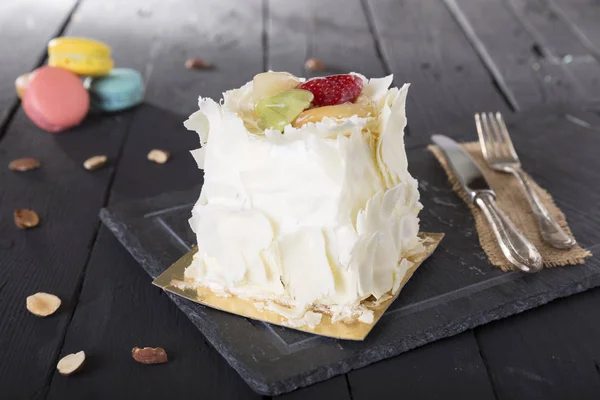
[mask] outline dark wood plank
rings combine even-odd
[[[439,341],[417,349],[394,358],[349,373],[349,381],[354,400],[385,399],[405,398],[410,399],[456,399],[461,398],[478,399],[495,399],[492,387],[488,379],[485,366],[482,362],[472,331],[457,336]]]
[[[537,46],[536,48],[539,52],[538,56],[553,64],[560,65],[572,81],[577,83],[587,98],[596,100],[600,95],[600,63],[584,44],[570,28],[568,23],[554,9],[546,0],[505,0],[507,5],[521,22],[532,38]]]
[[[567,25],[574,35],[576,35],[587,50],[600,62],[600,25],[597,23],[600,18],[600,8],[595,0],[580,0],[566,1],[546,0],[547,4],[551,11]]]
[[[0,70],[0,138],[3,134],[4,126],[8,117],[18,105],[18,99],[15,91],[14,82],[19,75],[29,72],[43,62],[46,52],[46,45],[48,41],[59,33],[68,19],[77,2],[76,0],[58,0],[50,2],[41,2],[33,0],[22,0],[18,1],[0,1],[0,51],[3,55]]]
[[[384,57],[395,77],[395,84],[410,82],[412,85],[408,95],[407,112],[411,137],[406,138],[407,144],[429,142],[429,136],[435,131],[443,133],[446,127],[472,117],[473,113],[482,109],[490,109],[508,112],[507,104],[502,95],[497,89],[493,79],[464,35],[461,29],[443,3],[435,0],[409,0],[400,2],[392,0],[373,0],[366,3]]]
[[[537,44],[516,15],[502,2],[484,2],[473,0],[444,0],[448,7],[460,22],[472,43],[479,43],[483,46],[477,49],[490,69],[500,76],[506,88],[514,99],[519,110],[531,109],[545,104],[552,104],[570,101],[586,101],[587,97],[582,87],[565,70],[564,66],[546,58],[541,54]]]
[[[65,332],[76,306],[87,261],[99,227],[98,212],[105,203],[107,193],[133,111],[109,115],[89,115],[82,125],[67,132],[55,135],[41,131],[30,122],[20,109],[0,143],[0,165],[6,165],[14,158],[28,156],[38,158],[42,164],[42,169],[19,175],[0,167],[2,210],[0,214],[0,229],[3,246],[0,256],[3,274],[0,278],[3,300],[0,306],[0,312],[7,317],[0,320],[0,336],[1,348],[6,349],[1,367],[0,393],[9,398],[39,398],[44,396],[58,359]],[[124,65],[143,70],[151,54],[151,42],[148,38],[156,33],[156,25],[137,14],[139,6],[130,2],[89,0],[81,6],[64,34],[89,36],[104,40],[112,46],[117,64]],[[45,319],[39,319],[28,313],[24,306],[25,297],[38,291],[53,292],[63,300],[62,307],[56,315]],[[40,214],[41,226],[31,231],[19,231],[12,221],[12,210],[23,207],[32,208]],[[83,169],[82,162],[94,154],[106,154],[110,160],[109,167],[92,173]],[[130,30],[136,19],[143,34],[132,40]]]
[[[554,302],[548,306],[539,308],[509,319],[493,323],[477,329],[477,335],[482,353],[486,361],[499,399],[528,400],[542,399],[546,400],[571,398],[576,399],[597,399],[600,391],[600,352],[598,346],[598,339],[600,332],[597,315],[598,305],[600,301],[600,290],[596,289],[591,291]]]
[[[198,96],[220,99],[224,91],[241,86],[252,79],[254,75],[263,71],[262,20],[262,2],[258,0],[238,2],[211,0],[179,0],[152,15],[160,22],[162,32],[154,38],[153,48],[154,60],[146,66],[152,79],[148,81],[146,97],[153,104],[170,111],[187,116],[197,110]],[[183,67],[188,58],[201,58],[214,64],[214,68],[207,70],[189,70]]]
[[[314,0],[298,2],[292,2],[284,0],[271,0],[269,6],[267,32],[268,30],[268,68],[279,71],[287,71],[299,76],[309,77],[315,75],[342,73],[354,71],[361,73],[370,78],[383,76],[388,73],[377,53],[373,37],[360,0],[336,0],[328,1]],[[313,73],[304,69],[304,62],[310,58],[316,58],[324,62],[326,70],[320,73]]]
[[[91,173],[82,168],[82,162],[92,154],[106,154],[113,160],[117,158],[119,148],[126,131],[125,115],[98,119],[91,118],[78,128],[57,136],[43,132],[32,125],[23,112],[19,111],[0,145],[0,165],[5,166],[12,159],[22,156],[33,156],[43,163],[40,169],[26,173],[17,174],[4,167],[0,168],[1,194],[0,232],[4,245],[0,253],[2,299],[0,311],[5,317],[0,320],[0,345],[3,349],[4,360],[0,365],[0,392],[9,397],[37,397],[43,390],[54,369],[63,334],[75,306],[85,264],[99,224],[97,214],[104,201],[105,193],[114,171],[113,166]],[[39,291],[57,294],[64,301],[57,315],[44,319],[34,317],[25,308],[25,297]],[[37,211],[41,220],[40,226],[29,231],[18,230],[13,223],[12,211],[16,208],[30,208]]]
[[[150,57],[143,61],[147,79],[146,103],[135,111],[112,187],[109,204],[128,198],[140,198],[198,185],[203,177],[188,152],[199,145],[197,135],[185,130],[182,123],[197,106],[197,95],[220,97],[222,91],[240,85],[262,69],[261,24],[262,10],[260,0],[232,6],[234,2],[214,1],[198,2],[183,0],[166,4],[135,2],[131,9],[142,8],[145,22],[156,27],[147,39],[136,38],[131,41],[132,46],[149,44]],[[115,395],[115,388],[105,384],[127,375],[127,381],[120,380],[119,393],[129,397],[181,398],[203,396],[207,398],[259,398],[215,350],[205,341],[200,333],[161,291],[150,284],[150,279],[125,250],[103,228],[94,246],[81,294],[81,299],[68,330],[61,354],[81,348],[99,362],[90,365],[79,381],[72,382],[54,373],[47,398],[62,398],[66,396],[107,398]],[[147,369],[131,360],[130,350],[135,346],[164,346],[172,359],[168,365]],[[216,63],[216,69],[211,71],[189,71],[183,66],[187,57],[203,57]],[[146,154],[153,148],[163,148],[172,152],[173,158],[167,164],[157,165],[146,160]],[[94,321],[94,315],[104,315],[100,329]],[[80,13],[94,11],[84,5]],[[124,55],[122,64],[132,60]],[[176,118],[169,110],[178,110]],[[112,14],[102,13],[107,19]],[[230,23],[222,23],[230,17]]]

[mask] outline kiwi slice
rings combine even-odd
[[[282,132],[286,125],[292,123],[299,114],[310,106],[314,96],[310,91],[298,89],[290,89],[266,98],[260,101],[255,108],[255,112],[258,117],[260,129],[272,129]]]

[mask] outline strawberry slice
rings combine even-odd
[[[354,102],[360,94],[363,86],[363,82],[361,78],[355,75],[345,74],[341,75],[334,75],[325,77],[313,78],[301,84],[297,89],[307,90],[313,93],[314,97],[312,104],[316,106],[325,106],[341,104],[348,102]]]

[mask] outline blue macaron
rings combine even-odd
[[[110,112],[123,110],[137,105],[143,101],[144,91],[144,85],[142,77],[138,71],[128,68],[114,68],[108,75],[101,77],[87,77],[84,83],[89,92],[92,110],[106,111]]]

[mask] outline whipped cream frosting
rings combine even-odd
[[[197,236],[198,250],[193,262],[185,271],[186,280],[210,287],[214,292],[252,299],[260,309],[267,309],[283,315],[290,326],[319,325],[322,311],[332,316],[332,320],[357,320],[371,324],[374,316],[365,303],[386,299],[395,294],[412,264],[407,258],[424,250],[418,237],[420,204],[417,181],[409,174],[404,146],[405,106],[408,85],[389,89],[393,76],[368,80],[360,75],[364,82],[363,93],[379,112],[371,118],[350,117],[339,121],[329,118],[297,128],[287,125],[282,133],[271,130],[256,132],[240,117],[252,110],[252,82],[225,93],[221,104],[207,98],[199,98],[199,109],[183,125],[199,134],[202,147],[191,152],[200,169],[204,169],[204,184],[198,201],[193,208],[190,224]]]

